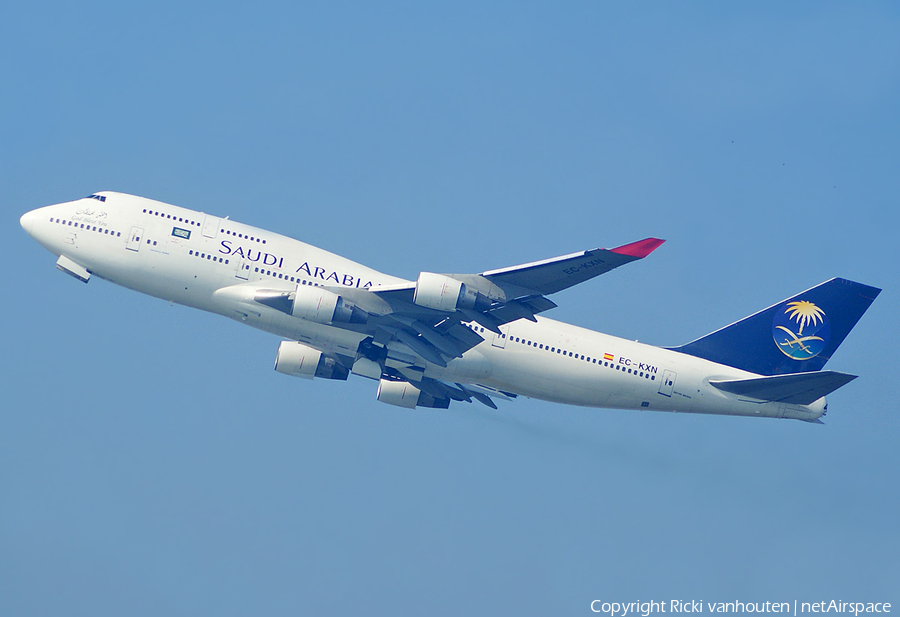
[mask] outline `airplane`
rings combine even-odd
[[[558,305],[546,297],[649,255],[665,241],[651,237],[614,248],[587,250],[535,262],[470,274],[420,273],[415,281],[387,275],[304,242],[224,218],[124,193],[102,191],[81,199],[31,210],[21,217],[21,225],[36,241],[57,256],[56,268],[87,284],[93,276],[168,301],[222,315],[284,338],[276,352],[275,371],[295,377],[346,380],[352,374],[377,381],[376,400],[404,408],[448,408],[451,402],[477,401],[497,410],[496,400],[511,400],[519,396],[585,407],[796,419],[819,424],[827,409],[826,396],[856,376],[822,369],[881,289],[837,277],[683,345],[666,348],[630,341],[538,316]]]

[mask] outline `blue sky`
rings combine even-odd
[[[391,4],[57,3],[10,4],[0,18],[0,204],[9,275],[2,310],[7,325],[0,383],[0,613],[11,615],[486,614],[588,615],[591,600],[896,601],[900,564],[896,385],[900,64],[900,14],[891,3],[752,3]],[[827,425],[573,408],[521,399],[495,410],[463,404],[448,410],[403,410],[376,403],[374,383],[357,377],[345,383],[295,381],[271,370],[278,339],[223,319],[136,294],[98,280],[86,286],[54,270],[54,259],[18,227],[22,212],[101,190],[130,192],[280,231],[396,275],[414,278],[420,270],[474,272],[657,235],[669,241],[649,258],[557,295],[552,318],[663,346],[689,340],[836,275],[885,288],[827,367],[862,376],[830,397]]]

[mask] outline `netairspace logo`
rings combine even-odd
[[[703,601],[683,600],[636,602],[623,603],[593,600],[590,606],[593,613],[603,613],[613,617],[648,617],[654,613],[786,613],[795,616],[805,613],[835,613],[852,614],[856,617],[864,613],[891,613],[891,603],[844,602],[834,600],[809,603],[796,601],[790,602],[708,602],[704,605]]]

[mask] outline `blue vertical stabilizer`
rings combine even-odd
[[[839,278],[834,278],[788,299],[673,350],[762,375],[774,375],[816,371],[821,370],[847,335],[882,290],[874,287]]]

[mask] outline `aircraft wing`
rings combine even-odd
[[[536,262],[484,272],[480,275],[501,287],[517,288],[541,295],[554,293],[583,282],[630,262],[645,257],[661,245],[665,241],[655,238],[649,238],[612,249],[594,249]]]
[[[595,249],[531,263],[474,274],[451,274],[446,276],[487,298],[478,308],[463,308],[444,311],[421,306],[415,303],[416,282],[370,288],[369,293],[374,294],[390,308],[381,311],[374,335],[374,342],[384,344],[393,339],[398,340],[424,359],[444,367],[448,359],[459,357],[484,340],[483,333],[487,330],[501,337],[507,336],[500,326],[522,318],[535,321],[535,314],[557,307],[555,303],[544,296],[578,284],[632,261],[645,257],[662,244],[663,240],[649,238],[613,249]],[[334,288],[334,292],[346,294],[348,290]],[[366,299],[358,298],[361,303]]]
[[[610,271],[620,266],[645,257],[666,241],[654,238],[647,238],[642,240],[612,249],[599,249],[587,250],[535,262],[487,271],[477,275],[465,274],[453,274],[447,275],[464,281],[481,278],[503,289],[508,289],[512,296],[542,295],[555,293]],[[393,295],[412,302],[412,294],[415,289],[415,283],[373,287],[374,292],[387,295]]]

